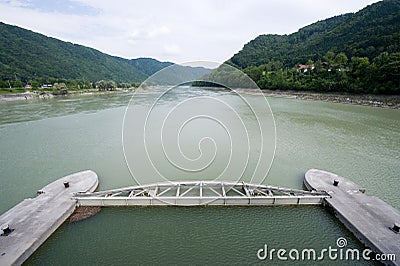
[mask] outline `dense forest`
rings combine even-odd
[[[62,41],[52,38],[24,29],[18,27],[0,23],[0,80],[17,80],[25,82],[32,79],[44,78],[75,79],[85,81],[95,81],[103,79],[108,79],[120,82],[140,82],[148,76],[130,65],[126,59],[119,58],[104,54],[94,49],[71,43]]]
[[[324,91],[342,91],[359,93],[400,94],[400,0],[385,0],[369,6],[354,14],[347,14],[335,17],[309,25],[290,35],[262,35],[246,44],[242,50],[226,62],[243,70],[263,89],[283,89]]]
[[[136,58],[138,59],[134,59],[128,60],[128,63],[143,73],[148,76],[150,76],[162,69],[169,66],[173,65],[173,63],[169,62],[161,62],[157,60],[150,58]]]
[[[163,62],[150,58],[127,59],[108,55],[94,49],[48,37],[19,27],[5,24],[0,22],[0,88],[7,88],[6,92],[13,92],[13,88],[21,88],[27,85],[33,88],[41,88],[47,90],[62,90],[66,88],[73,89],[89,89],[94,87],[101,89],[112,89],[116,87],[124,88],[138,85],[147,78],[158,71],[174,64],[170,62]],[[180,75],[184,78],[195,79],[209,72],[209,69],[189,67],[174,65],[175,75]]]

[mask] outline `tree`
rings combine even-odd
[[[352,57],[351,64],[352,73],[356,76],[360,77],[361,76],[366,73],[369,69],[370,65],[369,59],[366,57]]]
[[[341,52],[342,53],[339,53],[335,56],[334,63],[338,65],[340,69],[341,68],[342,68],[347,64],[348,60],[348,59],[345,53]]]
[[[352,85],[354,89],[355,92],[370,92],[372,89],[370,81],[372,76],[373,70],[370,63],[368,58],[366,57],[353,57],[352,56],[350,70],[351,68],[350,74],[353,79],[352,81]]]
[[[20,88],[24,87],[24,83],[22,81],[18,80],[14,80],[11,82],[11,86],[14,88]]]
[[[96,88],[98,88],[100,90],[112,90],[116,89],[117,85],[114,81],[110,80],[109,81],[103,80],[99,80],[101,81],[96,82]]]
[[[39,88],[40,87],[40,83],[36,80],[29,80],[28,83],[34,88]]]
[[[6,81],[0,80],[0,88],[9,88],[8,82]]]
[[[65,83],[54,83],[53,85],[53,89],[59,90],[66,89],[67,89],[67,87]]]
[[[54,83],[53,85],[53,89],[52,93],[55,95],[64,95],[68,93],[66,84],[64,83]]]
[[[332,51],[328,51],[323,58],[324,58],[324,60],[330,64],[334,64],[335,57],[335,53]]]
[[[373,80],[375,81],[376,89],[375,93],[391,93],[398,94],[400,91],[400,53],[395,53],[391,54],[384,52],[379,55],[373,59],[373,63],[376,69],[376,70],[373,74]]]

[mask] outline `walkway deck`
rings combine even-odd
[[[266,206],[273,205],[312,205],[321,204],[325,198],[330,196],[324,192],[312,192],[300,190],[253,184],[209,181],[188,181],[186,182],[171,182],[129,187],[92,193],[79,193],[74,196],[80,206],[144,206],[153,205],[160,206],[165,205],[188,206],[211,205],[227,205],[225,206],[250,205]]]
[[[72,195],[77,192],[84,191],[94,191],[98,184],[98,178],[95,172],[91,171],[85,171],[63,177],[46,186],[40,190],[43,193],[32,199],[26,199],[5,213],[0,216],[0,225],[2,230],[8,226],[12,231],[7,235],[0,235],[0,265],[20,265],[71,215],[75,209],[76,205],[76,201],[72,199]],[[64,182],[68,182],[69,188],[65,187]],[[5,229],[6,233],[10,231]]]
[[[315,169],[311,169],[306,173],[304,183],[309,189],[313,189],[317,191],[326,191],[333,197],[325,199],[326,204],[330,207],[335,215],[360,241],[377,254],[395,254],[397,260],[383,262],[389,265],[400,265],[400,234],[391,229],[395,223],[400,223],[400,211],[376,197],[366,195],[365,190],[358,185],[347,179],[339,176],[335,174]],[[338,182],[335,187],[334,181]]]

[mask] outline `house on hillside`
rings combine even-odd
[[[327,62],[321,62],[322,69],[323,68],[329,68],[330,66],[331,65]]]
[[[32,89],[32,88],[31,84],[27,83],[25,86],[25,89]]]
[[[313,70],[315,69],[315,65],[314,64],[310,65],[299,64],[296,68],[297,70],[297,72],[307,72],[309,70]]]
[[[42,84],[41,88],[44,89],[48,88],[52,88],[54,86],[51,84]]]
[[[304,73],[310,70],[314,70],[315,68],[315,64],[308,65],[306,64],[300,64],[296,66],[297,72],[302,72]],[[338,65],[332,64],[327,63],[329,62],[321,62],[320,65],[323,69],[327,69],[329,72],[333,70],[331,69],[335,67]],[[341,71],[341,69],[337,69],[340,71]]]

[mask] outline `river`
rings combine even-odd
[[[331,246],[336,248],[336,240],[340,237],[347,238],[347,248],[364,249],[354,236],[330,214],[321,207],[282,207],[162,207],[104,208],[95,216],[83,221],[62,225],[33,255],[26,263],[32,265],[95,265],[118,264],[122,265],[143,264],[209,264],[224,265],[247,264],[289,264],[278,259],[260,261],[256,252],[267,244],[269,248],[299,249],[312,248],[319,250]],[[54,180],[67,174],[91,168],[99,174],[100,190],[129,186],[135,183],[125,162],[121,138],[125,110],[132,94],[114,93],[106,95],[79,96],[41,100],[6,102],[0,103],[0,170],[0,213],[4,212],[25,198],[35,196],[37,190]],[[302,183],[305,172],[311,168],[323,169],[346,177],[363,186],[369,195],[376,195],[396,208],[400,207],[400,194],[398,190],[400,167],[400,111],[396,110],[343,104],[280,98],[268,98],[276,124],[276,153],[272,166],[264,183],[271,185],[303,189]],[[320,265],[374,265],[361,259],[357,261],[325,260]],[[208,97],[233,97],[229,92],[196,89],[196,95]],[[187,90],[163,101],[160,105],[169,106],[179,99],[192,96],[194,92]],[[288,261],[294,265],[309,265],[310,261]],[[144,102],[152,93],[144,91],[141,96]]]

